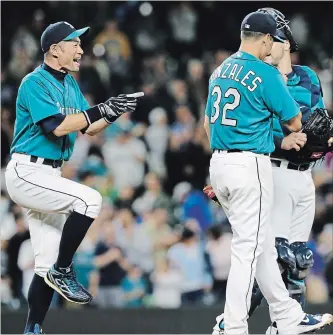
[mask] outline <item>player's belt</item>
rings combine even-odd
[[[42,159],[41,164],[51,166],[54,168],[57,168],[62,166],[63,162],[63,160],[57,160],[45,159],[46,158]],[[38,157],[36,156],[31,155],[30,158],[30,162],[36,163],[38,161]]]
[[[214,154],[215,152],[220,153],[226,152],[229,153],[238,153],[245,152],[247,151],[236,149],[225,150],[219,149],[213,149]],[[268,153],[262,153],[262,155],[270,156],[269,155]]]
[[[277,167],[284,167],[288,169],[296,170],[301,171],[305,171],[309,169],[310,168],[310,164],[309,163],[305,164],[299,164],[299,165],[289,162],[285,165],[282,164],[282,161],[273,159],[271,159],[272,166]]]

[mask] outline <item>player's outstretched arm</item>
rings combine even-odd
[[[121,95],[115,98],[110,98],[104,103],[92,107],[78,114],[71,115],[67,115],[63,121],[53,132],[55,136],[60,137],[86,128],[91,134],[95,134],[105,128],[109,124],[113,123],[116,118],[125,113],[135,111],[137,104],[137,98],[145,95],[141,92],[125,95]]]

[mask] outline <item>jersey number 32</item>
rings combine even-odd
[[[233,88],[230,88],[225,92],[224,97],[227,98],[230,96],[234,97],[233,98],[233,102],[224,104],[224,106],[222,112],[222,117],[221,124],[234,127],[237,126],[237,119],[227,118],[226,113],[227,115],[227,111],[232,111],[236,109],[239,105],[241,96],[237,89]],[[214,114],[211,115],[210,122],[214,124],[219,117],[220,113],[220,105],[222,97],[222,91],[220,86],[215,86],[212,92],[212,96],[216,95],[216,98],[213,106],[215,111],[214,110]]]

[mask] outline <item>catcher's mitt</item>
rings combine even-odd
[[[317,108],[303,124],[302,132],[307,135],[307,141],[304,147],[299,151],[291,150],[286,153],[288,160],[292,162],[297,164],[306,163],[311,163],[323,158],[328,152],[333,151],[333,147],[328,145],[328,141],[333,135],[333,120],[328,114],[326,110],[321,108]]]

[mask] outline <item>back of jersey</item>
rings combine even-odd
[[[248,53],[239,51],[224,61],[213,73],[210,79],[209,86],[209,94],[206,109],[206,113],[210,122],[210,138],[211,148],[223,150],[237,149],[245,151],[251,151],[257,153],[271,153],[274,149],[272,119],[272,113],[279,110],[278,103],[274,90],[277,85],[277,92],[284,85],[282,77],[276,69]]]

